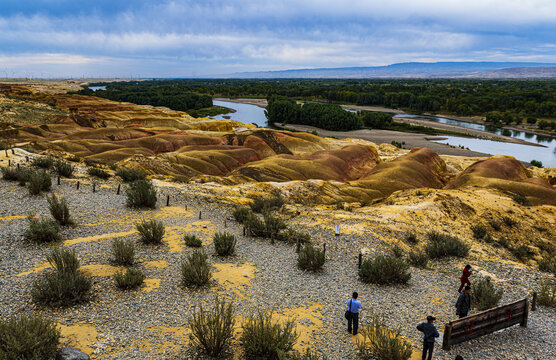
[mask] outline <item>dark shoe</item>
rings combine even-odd
[[[357,335],[359,333],[356,332],[352,334],[354,335],[353,336]]]

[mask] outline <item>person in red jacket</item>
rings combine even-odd
[[[461,284],[458,290],[458,293],[462,293],[461,292],[465,285],[466,285],[470,286],[471,284],[469,280],[469,278],[472,274],[471,266],[468,263],[463,270],[463,273],[460,279],[461,283]]]

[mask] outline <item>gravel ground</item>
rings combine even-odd
[[[180,286],[179,263],[192,249],[173,252],[166,246],[156,247],[136,244],[137,257],[148,278],[160,279],[160,288],[155,291],[122,292],[116,289],[110,276],[94,277],[94,300],[88,303],[68,309],[56,310],[35,308],[30,299],[30,284],[41,272],[34,272],[24,276],[15,276],[43,263],[50,247],[27,243],[22,236],[29,223],[24,216],[30,213],[49,216],[45,196],[30,197],[26,189],[0,179],[0,317],[8,317],[18,313],[40,312],[65,325],[86,323],[95,326],[98,336],[93,345],[95,359],[180,359],[197,357],[196,349],[185,344],[187,336],[183,331],[196,304],[210,302],[216,294],[228,298],[234,298],[238,314],[244,316],[258,309],[282,311],[296,308],[298,316],[315,303],[323,306],[315,311],[313,321],[323,321],[319,328],[310,326],[312,347],[326,354],[329,359],[355,359],[355,352],[343,318],[344,305],[353,290],[358,291],[363,304],[362,323],[373,313],[382,316],[391,327],[399,327],[403,335],[416,346],[420,346],[420,333],[414,328],[430,313],[438,318],[437,326],[439,330],[446,321],[453,319],[461,260],[436,261],[426,270],[411,268],[412,278],[407,286],[379,286],[362,284],[357,278],[357,255],[362,248],[369,248],[372,254],[387,251],[388,245],[379,238],[389,236],[369,217],[369,232],[347,234],[334,238],[325,213],[297,216],[287,222],[292,228],[310,232],[317,246],[327,243],[327,261],[321,274],[306,273],[296,268],[295,247],[242,236],[242,226],[229,219],[231,207],[213,202],[203,196],[202,185],[192,184],[159,188],[159,209],[152,211],[138,211],[125,208],[125,196],[116,194],[117,183],[108,181],[96,193],[92,193],[91,186],[82,180],[81,188],[76,190],[74,180],[63,180],[59,187],[53,180],[53,191],[67,198],[77,226],[62,230],[64,240],[96,235],[129,231],[139,219],[158,216],[167,227],[175,227],[175,233],[183,234],[179,229],[199,221],[198,212],[202,212],[202,221],[209,220],[217,231],[230,231],[238,238],[235,257],[225,259],[214,256],[212,244],[205,246],[213,263],[251,263],[256,269],[254,278],[239,292],[214,281],[210,289],[197,291],[186,290]],[[466,359],[556,359],[555,310],[541,307],[539,311],[530,313],[528,328],[515,327],[456,346],[449,352],[442,351],[439,343],[434,352],[437,359],[453,359],[459,353]],[[507,262],[469,259],[474,266],[493,275],[505,290],[501,304],[522,298],[548,276],[528,267],[518,268]],[[110,264],[112,239],[65,244],[77,251],[83,264]],[[187,206],[189,213],[164,213],[166,195],[170,195],[172,206]],[[147,268],[147,261],[167,261],[166,268]],[[193,227],[195,233],[206,237],[205,229]],[[309,320],[299,316],[299,324],[308,325]],[[121,237],[137,240],[137,233]],[[348,230],[351,221],[343,221],[343,228]]]

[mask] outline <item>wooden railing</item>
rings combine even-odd
[[[452,321],[445,325],[442,349],[449,350],[451,345],[458,344],[514,325],[519,324],[523,327],[527,327],[528,314],[529,308],[528,299],[526,298],[518,301],[491,309],[469,316]]]

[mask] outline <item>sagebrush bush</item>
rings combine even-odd
[[[47,256],[47,260],[52,268],[58,272],[69,273],[76,273],[79,268],[80,263],[75,250],[71,250],[63,247],[52,249]]]
[[[266,230],[264,222],[257,216],[252,212],[249,212],[243,223],[247,231],[253,236],[261,237],[265,237],[266,235]]]
[[[490,220],[489,223],[492,228],[496,231],[500,231],[501,229],[501,225],[500,221],[496,220]]]
[[[126,203],[128,207],[133,208],[138,208],[145,207],[154,209],[156,207],[157,197],[157,192],[153,185],[151,181],[147,180],[138,180],[129,185],[126,191],[127,202]]]
[[[526,245],[518,245],[520,246],[511,247],[510,250],[515,257],[519,260],[521,261],[525,261],[531,258],[534,254],[530,248]]]
[[[540,305],[551,307],[556,307],[556,284],[546,281],[541,284],[541,288],[538,294],[537,301]]]
[[[251,211],[243,223],[247,230],[252,236],[269,238],[276,239],[280,238],[279,233],[287,228],[285,224],[282,219],[267,212],[263,216],[263,221],[256,215]]]
[[[202,251],[196,250],[181,262],[182,283],[187,287],[199,287],[206,286],[209,282],[212,276],[211,267],[207,255]]]
[[[403,258],[405,254],[405,253],[401,247],[400,247],[396,244],[394,244],[391,249],[391,251],[392,255],[398,258]]]
[[[439,233],[435,231],[428,232],[428,242],[425,248],[425,250],[429,257],[433,259],[451,256],[460,257],[464,257],[468,255],[470,247],[457,237],[446,234]]]
[[[281,196],[277,195],[270,198],[257,198],[253,199],[253,201],[250,205],[252,211],[258,213],[262,213],[267,211],[280,209],[284,205],[284,201]]]
[[[376,317],[371,317],[370,324],[361,327],[361,333],[363,340],[356,343],[358,351],[358,359],[365,360],[409,360],[413,352],[411,343],[410,343],[402,337],[400,329],[389,329],[382,320]]]
[[[15,316],[7,320],[0,319],[0,359],[5,360],[34,360],[53,359],[56,353],[60,340],[60,331],[55,322],[39,315],[37,316]]]
[[[299,251],[298,255],[297,264],[300,269],[305,270],[316,271],[322,268],[325,262],[325,253],[317,248],[314,248],[312,244],[307,244]]]
[[[202,246],[202,240],[193,235],[186,234],[185,236],[184,234],[184,241],[186,245],[186,246],[193,247],[197,248]]]
[[[234,235],[229,233],[221,233],[217,232],[213,237],[213,241],[216,253],[220,256],[226,256],[233,255],[235,252],[236,240]]]
[[[229,346],[233,335],[235,322],[233,304],[221,301],[217,298],[215,302],[215,307],[211,310],[205,310],[201,304],[195,311],[189,323],[194,343],[202,348],[206,354],[212,357],[220,357]]]
[[[403,259],[392,256],[384,256],[380,255],[373,259],[368,259],[363,262],[359,271],[359,275],[362,281],[368,283],[372,283],[384,285],[391,284],[405,284],[411,279],[411,273],[409,273],[409,266]]]
[[[412,266],[420,268],[426,268],[428,264],[429,259],[426,253],[420,251],[418,252],[413,251],[408,254],[408,261]]]
[[[233,210],[232,215],[237,222],[242,223],[246,220],[250,212],[251,211],[247,208],[242,206],[238,207],[237,207]]]
[[[28,182],[27,186],[29,191],[31,195],[38,195],[42,192],[46,192],[51,190],[51,186],[52,184],[50,175],[46,171],[42,170],[40,171],[33,171],[29,172],[29,175],[27,180]]]
[[[126,266],[132,266],[135,262],[135,246],[133,241],[131,240],[118,239],[114,239],[112,243],[112,249],[114,261],[117,265]]]
[[[34,168],[48,169],[52,168],[54,164],[54,160],[52,157],[48,157],[40,156],[41,157],[36,157],[31,160],[31,166],[36,167]]]
[[[144,171],[138,169],[128,168],[119,168],[116,172],[117,176],[121,177],[124,182],[133,182],[139,180],[145,180],[147,175]]]
[[[10,144],[6,142],[2,141],[0,141],[0,150],[6,150],[10,149]]]
[[[509,227],[513,227],[517,225],[517,221],[508,216],[504,216],[503,218],[502,216],[502,220],[505,225]]]
[[[296,351],[295,351],[287,358],[290,360],[327,360],[327,357],[324,355],[321,356],[318,352],[314,351],[310,348],[307,348],[304,353],[300,353]]]
[[[556,257],[552,255],[545,255],[539,260],[538,265],[540,271],[551,273],[555,275],[556,275]]]
[[[279,232],[287,228],[283,220],[279,217],[275,216],[269,212],[267,212],[263,215],[265,227],[266,237],[273,238],[277,238]]]
[[[68,162],[67,162],[63,160],[59,159],[54,162],[54,170],[61,176],[69,178],[72,176],[75,169],[75,167]]]
[[[68,206],[65,198],[58,199],[55,194],[50,195],[52,196],[47,196],[47,201],[49,206],[49,210],[52,216],[59,225],[65,226],[74,225],[74,221],[72,219],[70,215]]]
[[[474,281],[472,285],[471,295],[472,301],[473,306],[480,311],[486,310],[497,306],[503,294],[503,289],[497,289],[494,285],[489,277],[485,277]]]
[[[135,289],[141,286],[145,280],[145,276],[140,269],[127,268],[125,272],[119,272],[114,275],[115,284],[119,289],[124,290],[130,290]]]
[[[90,279],[78,271],[74,272],[65,272],[53,271],[46,273],[34,282],[31,291],[31,295],[33,300],[36,304],[55,307],[66,307],[75,305],[89,300],[92,283]]]
[[[487,234],[487,230],[483,225],[477,224],[479,225],[472,225],[470,228],[473,234],[473,237],[477,239],[483,239]]]
[[[59,232],[59,226],[57,222],[49,220],[43,218],[37,219],[29,216],[29,228],[25,231],[24,236],[25,239],[39,243],[53,242],[61,240],[61,236]]]
[[[513,200],[517,203],[524,206],[530,206],[531,204],[527,198],[525,196],[521,195],[518,194],[518,195],[513,196]]]
[[[415,232],[407,232],[405,235],[405,241],[411,244],[417,244],[419,241],[417,236]]]
[[[1,169],[2,173],[2,177],[4,180],[13,181],[18,181],[19,179],[19,175],[21,171],[21,167],[19,170],[15,167],[2,167]]]
[[[275,236],[277,240],[286,242],[291,244],[295,244],[298,242],[302,244],[310,243],[311,239],[311,235],[289,228],[281,231]]]
[[[162,243],[162,240],[165,233],[165,229],[164,224],[160,221],[152,219],[150,220],[145,220],[141,222],[136,224],[136,228],[140,235],[140,240],[145,244],[155,244],[157,245]]]
[[[89,167],[87,171],[88,175],[96,177],[103,179],[106,179],[110,178],[111,175],[103,169],[95,167]]]
[[[273,321],[271,312],[258,312],[257,314],[248,316],[242,327],[243,331],[240,338],[240,342],[247,357],[260,359],[277,360],[282,356],[292,351],[299,335],[295,330],[295,321],[288,321],[283,324]]]

